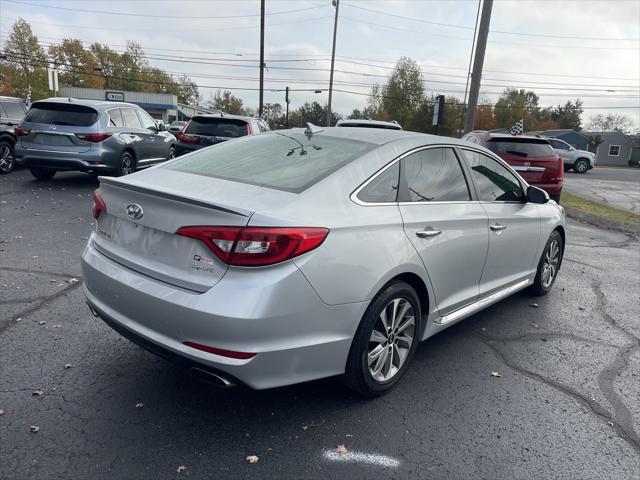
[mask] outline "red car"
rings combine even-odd
[[[524,135],[516,135],[496,133],[481,131],[474,131],[464,135],[462,139],[484,146],[498,155],[516,170],[529,184],[540,188],[546,191],[552,199],[559,203],[563,184],[564,172],[563,160],[554,151],[547,139]]]

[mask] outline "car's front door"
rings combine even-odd
[[[169,142],[165,142],[166,139],[161,130],[160,132],[154,119],[149,114],[142,110],[137,110],[137,112],[143,127],[148,133],[148,146],[150,150],[150,162],[165,160],[168,154]]]
[[[401,160],[401,176],[399,198],[399,206],[403,219],[405,233],[420,255],[433,286],[437,305],[442,316],[474,301],[478,297],[480,280],[488,246],[489,235],[487,214],[480,204],[472,199],[471,192],[460,163],[452,147],[427,147],[410,153]]]
[[[489,216],[489,247],[485,265],[480,283],[480,295],[484,296],[502,288],[521,282],[530,276],[536,267],[541,225],[539,207],[535,204],[527,203],[523,183],[504,165],[496,159],[478,151],[469,149],[459,149],[469,169],[481,205]]]
[[[123,108],[120,109],[123,119],[124,126],[128,137],[135,152],[137,165],[145,165],[153,156],[152,150],[149,146],[150,142],[150,132],[143,128],[140,120],[134,108]]]

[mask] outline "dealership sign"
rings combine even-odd
[[[122,92],[117,92],[107,91],[105,94],[106,100],[111,101],[124,101],[124,93]]]

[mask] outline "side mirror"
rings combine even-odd
[[[164,124],[165,123],[159,122],[157,124],[157,130],[160,131],[166,131],[166,128]]]
[[[527,197],[527,202],[531,203],[540,204],[544,204],[549,202],[550,198],[547,192],[537,187],[533,186],[528,186],[527,192],[526,199]]]

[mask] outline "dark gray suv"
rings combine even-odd
[[[162,124],[158,125],[149,114],[136,105],[122,102],[110,102],[69,98],[52,98],[33,103],[25,118],[15,130],[17,141],[15,148],[15,161],[29,168],[33,176],[38,179],[51,179],[57,171],[78,171],[106,175],[125,175],[143,167],[174,158],[176,139]]]

